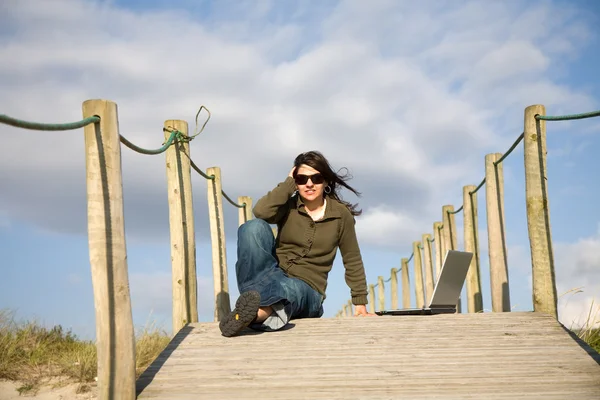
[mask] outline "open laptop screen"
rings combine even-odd
[[[467,273],[474,253],[452,250],[448,250],[445,256],[439,278],[434,290],[429,307],[452,306],[456,305],[466,278]]]

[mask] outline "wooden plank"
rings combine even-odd
[[[563,398],[600,399],[600,356],[574,339],[556,320],[547,314],[525,313],[488,313],[421,316],[294,320],[290,328],[280,332],[258,333],[249,330],[237,338],[222,337],[215,323],[192,324],[180,331],[166,349],[138,380],[139,399],[205,399],[267,397],[271,399],[315,399],[470,398],[501,399],[505,398],[556,399]]]

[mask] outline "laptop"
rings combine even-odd
[[[445,256],[439,278],[434,288],[434,291],[429,304],[422,308],[411,308],[391,310],[382,310],[374,312],[378,315],[428,315],[456,313],[456,306],[474,253],[452,250],[448,250]]]

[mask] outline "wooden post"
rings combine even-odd
[[[444,230],[443,229],[445,250],[455,250],[458,248],[457,241],[457,236],[455,220],[454,214],[452,214],[454,211],[454,207],[451,205],[446,205],[442,207],[443,217],[444,218],[443,222]]]
[[[397,309],[398,307],[398,281],[397,274],[398,270],[396,268],[392,268],[391,271],[391,308],[393,309]]]
[[[208,197],[210,228],[211,234],[213,269],[215,303],[214,314],[215,321],[219,321],[231,311],[230,298],[228,286],[228,278],[226,254],[222,196],[221,172],[219,167],[212,167],[207,169],[207,175],[213,175],[214,179],[208,179]]]
[[[541,105],[533,105],[525,108],[524,129],[524,148],[527,216],[529,238],[531,251],[533,290],[533,305],[534,311],[550,314],[557,318],[557,295],[555,279],[554,261],[550,221],[550,215],[547,182],[546,135],[546,121],[534,119],[536,114],[545,115],[545,107]]]
[[[352,300],[348,300],[347,305],[347,306],[349,310],[349,314],[352,318],[353,314],[353,307]]]
[[[455,221],[455,215],[451,213],[454,211],[454,207],[451,205],[446,205],[442,207],[443,218],[444,232],[443,231],[444,237],[443,243],[444,249],[444,255],[447,250],[455,250],[458,248],[457,239],[457,233]],[[462,313],[462,306],[461,297],[459,296],[457,303],[457,313]]]
[[[431,238],[431,234],[422,234],[422,243],[424,259],[425,281],[426,294],[425,296],[427,305],[428,304],[432,296],[434,288],[433,273],[432,255]]]
[[[442,250],[442,237],[441,233],[442,227],[442,222],[434,222],[433,227],[434,235],[435,255],[436,253],[435,262],[435,268],[434,285],[437,281],[441,270],[441,267],[445,254]]]
[[[238,209],[239,226],[248,221],[252,219],[252,198],[248,196],[239,196],[238,199],[238,204],[245,204],[245,206]]]
[[[186,323],[198,321],[195,235],[190,162],[189,143],[176,141],[165,151],[168,196],[171,252],[172,284],[172,327],[174,336]],[[163,127],[175,129],[187,137],[188,131],[187,122],[179,120],[166,120]],[[172,132],[164,131],[165,138],[169,138]]]
[[[382,276],[378,276],[378,296],[379,310],[384,310],[385,308],[385,292],[384,279]]]
[[[424,307],[424,298],[425,300],[424,292],[423,277],[422,260],[419,241],[415,241],[413,244],[414,270],[415,280],[416,308],[420,308]]]
[[[375,311],[375,285],[373,284],[369,284],[369,311],[370,313],[374,313]]]
[[[501,158],[502,154],[498,153],[494,153],[485,155],[486,187],[486,205],[488,236],[488,248],[490,267],[490,275],[492,310],[495,312],[506,312],[510,311],[510,303],[509,284],[507,264],[507,254],[505,234],[503,179],[503,170],[501,162],[495,165],[496,161]]]
[[[475,313],[483,311],[483,307],[480,277],[480,258],[478,240],[478,225],[477,202],[477,193],[470,194],[476,189],[476,185],[468,185],[463,187],[463,203],[464,231],[465,251],[473,253],[473,257],[467,275],[466,282],[468,313]]]
[[[409,275],[408,258],[402,258],[401,261],[402,283],[402,290],[403,308],[410,308],[411,304],[410,299],[410,284]]]
[[[100,400],[117,399],[132,400],[136,398],[135,379],[136,354],[129,285],[124,222],[120,139],[117,106],[114,102],[103,100],[89,100],[82,103],[83,118],[99,116],[101,122],[87,125],[84,129],[86,157],[88,228],[89,253],[94,297],[96,324],[98,395]]]

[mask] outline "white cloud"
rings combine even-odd
[[[572,243],[555,243],[555,269],[558,295],[561,296],[559,300],[559,313],[560,319],[567,327],[574,326],[580,326],[585,323],[589,312],[596,316],[595,322],[600,325],[600,314],[598,308],[600,301],[600,230],[593,237],[582,238]]]
[[[399,243],[411,243],[415,240],[420,240],[421,231],[415,221],[408,215],[397,212],[385,206],[377,206],[367,210],[364,210],[359,223],[356,224],[357,235],[363,239],[363,243],[372,245],[397,247]]]
[[[393,1],[376,6],[344,1],[331,11],[313,16],[322,27],[320,39],[303,48],[297,58],[280,61],[271,54],[282,43],[272,37],[279,34],[298,44],[309,27],[292,22],[254,26],[268,12],[255,10],[250,22],[228,20],[229,28],[200,24],[186,11],[148,11],[136,13],[105,3],[66,0],[29,8],[26,1],[13,3],[11,23],[31,26],[29,30],[15,32],[0,50],[0,55],[15,61],[0,66],[0,79],[15,90],[0,94],[0,105],[9,115],[43,121],[72,121],[81,117],[80,103],[89,98],[107,98],[118,101],[121,133],[140,146],[156,149],[162,141],[161,122],[172,117],[190,120],[202,103],[214,113],[207,129],[192,145],[192,154],[202,167],[221,165],[227,193],[260,196],[284,176],[295,154],[308,149],[319,148],[338,165],[350,166],[364,195],[360,202],[371,208],[381,204],[402,213],[425,213],[423,220],[436,216],[444,193],[481,175],[480,154],[507,141],[490,128],[496,118],[490,114],[490,90],[499,95],[492,106],[502,113],[509,105],[522,104],[531,89],[542,91],[542,98],[562,104],[591,102],[587,96],[554,84],[544,73],[556,54],[543,49],[557,35],[536,24],[518,40],[512,37],[510,20],[519,18],[519,11],[509,6],[482,7],[472,3],[459,3],[451,9],[434,6],[406,7]],[[25,179],[0,175],[3,185],[27,188],[0,196],[0,207],[22,218],[60,230],[67,229],[60,216],[78,210],[76,231],[85,227],[84,159],[81,132],[45,133],[19,131],[15,146],[0,151],[0,165],[5,171],[17,163],[24,166]],[[162,157],[140,156],[123,147],[123,161],[126,202],[146,205],[145,215],[162,213],[164,205],[164,167]],[[137,218],[127,225],[132,234],[147,232],[151,218]],[[428,34],[411,17],[438,27]],[[49,201],[32,196],[34,188],[48,192]],[[170,20],[177,20],[177,29],[155,29]],[[0,127],[0,136],[15,135],[15,128]],[[245,167],[251,159],[255,178],[249,179]],[[344,21],[359,16],[361,23],[350,26]],[[368,236],[380,230],[375,226],[362,231]],[[155,231],[166,232],[164,217]],[[70,182],[68,190],[59,189],[59,181]],[[571,34],[563,39],[576,48]],[[293,10],[299,15],[307,13],[306,7]],[[452,83],[458,78],[462,83],[457,91]],[[361,222],[363,226],[377,219],[372,217]],[[559,17],[552,22],[562,28]]]

